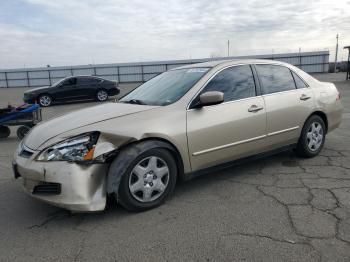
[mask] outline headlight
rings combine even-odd
[[[37,158],[38,161],[87,161],[93,159],[95,144],[96,145],[99,134],[98,132],[93,132],[95,133],[84,134],[68,139],[46,149],[41,152]]]

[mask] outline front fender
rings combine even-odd
[[[136,143],[132,144],[122,149],[121,150],[111,164],[107,176],[107,193],[109,194],[114,193],[118,194],[119,185],[122,177],[125,173],[127,169],[135,158],[139,155],[151,149],[156,148],[164,148],[168,149],[172,152],[176,152],[176,149],[171,145],[165,142],[157,140],[147,140]]]

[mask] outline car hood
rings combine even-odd
[[[79,110],[71,113],[66,114],[50,120],[41,123],[34,127],[26,137],[24,141],[24,144],[31,149],[34,150],[38,149],[41,145],[50,139],[63,133],[76,129],[108,120],[125,116],[153,109],[160,106],[137,105],[133,104],[117,103],[112,102],[101,105]]]
[[[41,87],[30,89],[24,92],[25,93],[31,93],[39,91],[42,91],[47,89],[51,87],[49,86],[43,86]]]

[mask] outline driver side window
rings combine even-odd
[[[73,78],[69,78],[65,80],[62,84],[62,87],[66,86],[75,85],[77,81],[77,80],[74,76]]]
[[[205,87],[201,92],[201,94],[208,91],[219,91],[224,93],[224,102],[232,101],[240,99],[252,97],[256,95],[254,78],[252,70],[250,65],[242,65],[238,66],[234,66],[226,69],[217,74]]]

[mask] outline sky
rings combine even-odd
[[[294,52],[313,51],[329,50],[333,61],[337,34],[339,34],[339,53],[338,60],[345,60],[347,55],[342,46],[350,45],[350,0],[339,0],[335,1],[325,0],[220,0],[144,0],[0,0],[0,69],[13,68],[92,64],[168,60],[227,56],[227,41],[230,40],[230,56]]]

